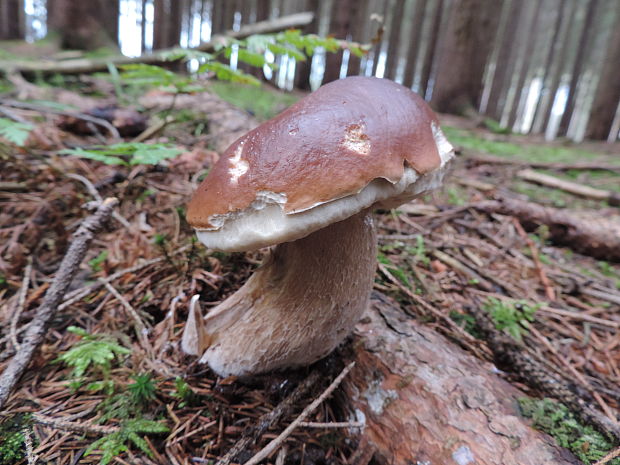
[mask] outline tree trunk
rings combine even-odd
[[[392,18],[390,22],[388,44],[386,67],[384,77],[391,79],[395,78],[399,62],[399,53],[401,46],[401,42],[400,37],[402,24],[404,20],[403,13],[404,15],[405,0],[396,0],[395,5],[392,11]]]
[[[393,0],[383,0],[383,7],[381,15],[382,21],[379,25],[379,29],[377,33],[376,38],[377,42],[373,48],[373,61],[372,76],[376,76],[377,72],[378,64],[385,40],[385,31],[387,26],[388,28],[387,22],[389,9]]]
[[[159,49],[173,47],[179,45],[182,23],[182,2],[175,0],[155,0],[154,31],[154,49]]]
[[[565,108],[560,124],[558,135],[566,135],[568,131],[569,126],[573,113],[577,88],[585,63],[589,54],[588,53],[594,32],[594,22],[597,12],[600,0],[590,0],[587,10],[575,60]]]
[[[306,61],[298,62],[296,64],[295,87],[299,89],[306,90],[310,90],[310,81],[311,63],[312,57],[308,57]],[[306,0],[304,6],[304,11],[310,11],[314,13],[314,16],[312,22],[302,30],[303,34],[318,34],[318,25],[320,9],[320,4],[319,0]]]
[[[334,1],[331,13],[331,17],[329,29],[329,34],[339,39],[346,39],[348,33],[351,25],[351,20],[355,15],[357,4],[357,0],[343,0],[339,1]],[[325,73],[323,79],[323,84],[339,79],[343,55],[343,51],[335,53],[328,53],[326,57]]]
[[[533,49],[539,29],[538,25],[542,2],[536,3],[533,9],[533,14],[529,20],[530,27],[529,28],[526,41],[518,80],[517,80],[515,96],[510,110],[507,127],[512,130],[517,118],[518,112],[521,106],[520,104],[523,98],[527,98],[524,86],[533,56]]]
[[[25,26],[23,21],[24,17],[23,11],[24,7],[23,0],[2,0],[0,3],[0,40],[24,39]]]
[[[53,0],[48,7],[48,25],[50,30],[56,32],[60,37],[61,47],[68,49],[87,50],[93,50],[104,47],[118,48],[118,30],[119,0],[92,0],[87,2],[80,0]]]
[[[423,98],[425,98],[427,91],[432,68],[433,61],[436,55],[438,48],[438,42],[440,31],[442,13],[443,13],[444,0],[437,0],[437,5],[434,13],[434,17],[429,39],[421,73],[419,93]]]
[[[429,327],[422,325],[403,313],[394,302],[375,292],[369,310],[356,328],[352,351],[356,366],[343,382],[344,398],[349,403],[352,417],[365,420],[357,463],[398,464],[554,465],[580,464],[572,454],[556,445],[550,437],[531,428],[518,412],[517,399],[525,395],[499,377],[490,363],[482,361],[465,352]]]
[[[496,37],[503,2],[499,1],[490,2],[482,0],[459,0],[452,6],[450,18],[441,49],[432,100],[432,104],[438,111],[459,114],[465,114],[472,109],[477,110],[482,92],[484,71]]]
[[[415,12],[412,19],[411,32],[410,31],[411,37],[409,43],[409,49],[407,54],[406,63],[403,81],[403,85],[409,88],[413,86],[415,75],[415,71],[420,47],[420,43],[422,31],[422,27],[424,20],[426,10],[427,0],[416,0]]]
[[[560,48],[563,44],[559,39],[561,30],[565,16],[566,6],[568,2],[564,0],[556,0],[559,1],[555,22],[554,29],[549,46],[544,68],[544,73],[542,79],[542,85],[541,94],[537,102],[533,118],[532,132],[539,133],[544,122],[541,118],[541,112],[546,106],[551,104],[552,96],[549,89],[550,85],[549,81],[554,57],[558,55]]]
[[[351,40],[360,43],[368,43],[369,38],[364,35],[365,30],[369,28],[370,15],[369,10],[369,0],[359,0],[357,3],[357,10],[354,19],[354,21],[350,28]],[[348,76],[356,75],[360,75],[361,58],[351,54],[349,58],[347,73]]]
[[[514,43],[517,32],[523,4],[520,0],[512,0],[509,7],[508,20],[501,38],[499,53],[495,65],[495,71],[489,96],[489,100],[486,109],[486,114],[500,121],[503,108],[503,103],[504,95],[511,77],[509,71],[510,65],[513,58]]]
[[[548,103],[545,109],[542,121],[542,132],[544,132],[549,122],[555,99],[568,56],[569,48],[567,45],[570,41],[574,24],[576,12],[578,5],[574,2],[571,6],[569,19],[562,35],[562,39],[557,63],[550,87]]]
[[[620,99],[620,12],[617,12],[617,18],[608,41],[607,50],[596,91],[586,131],[586,137],[594,139],[607,139],[610,133]]]

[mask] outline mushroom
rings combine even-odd
[[[199,356],[220,376],[243,376],[311,364],[330,353],[352,330],[368,306],[376,265],[376,235],[371,212],[375,207],[392,208],[440,186],[453,150],[440,128],[436,117],[423,100],[410,90],[389,80],[363,77],[350,77],[327,84],[234,142],[225,152],[199,187],[188,206],[187,219],[196,230],[198,238],[209,248],[224,251],[247,251],[275,245],[264,262],[238,291],[202,317],[195,298],[190,306],[190,313],[182,339],[182,348],[186,353]]]

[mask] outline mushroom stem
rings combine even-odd
[[[220,375],[251,375],[278,369],[307,365],[327,355],[349,334],[368,306],[376,265],[376,237],[371,211],[367,209],[345,220],[333,224],[296,241],[278,245],[262,265],[238,291],[210,312],[199,325],[194,318],[189,320],[185,332],[205,332],[198,340],[205,341],[208,346],[201,359]],[[202,352],[203,347],[196,347],[193,352]],[[191,353],[192,349],[184,347],[185,351]]]

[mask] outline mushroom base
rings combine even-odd
[[[238,291],[210,312],[204,319],[191,314],[184,334],[183,349],[187,352],[202,356],[200,362],[207,363],[220,376],[242,376],[307,365],[327,355],[350,333],[368,306],[376,265],[376,236],[371,211],[367,209],[347,219],[329,226],[296,241],[278,245],[262,265]]]

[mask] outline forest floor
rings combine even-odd
[[[127,164],[128,155],[102,155],[108,164],[73,154],[59,154],[60,150],[110,143],[104,129],[91,133],[78,121],[50,112],[50,108],[74,111],[113,97],[115,88],[96,79],[60,78],[2,88],[2,100],[30,100],[35,107],[4,106],[3,118],[27,121],[29,135],[22,148],[0,137],[0,370],[6,367],[43,298],[77,227],[88,213],[83,206],[98,196],[119,198],[117,213],[93,242],[41,346],[0,415],[0,464],[19,463],[139,463],[214,463],[230,449],[262,415],[273,410],[307,374],[307,370],[261,377],[249,383],[219,378],[178,349],[190,297],[200,293],[204,308],[211,307],[237,289],[256,267],[265,251],[232,254],[208,251],[198,243],[184,218],[185,207],[197,184],[219,156],[212,149],[208,116],[195,109],[170,110],[171,123],[143,142],[172,144],[180,155],[152,164]],[[523,180],[518,173],[539,162],[550,163],[535,170],[562,179],[620,194],[619,145],[546,143],[535,138],[496,133],[474,126],[470,121],[448,116],[441,119],[447,135],[460,153],[444,189],[392,211],[377,212],[380,247],[375,288],[397,300],[407,314],[436,329],[479,358],[494,360],[493,350],[478,330],[472,308],[488,311],[499,330],[510,333],[522,351],[558,377],[571,379],[581,396],[603,416],[617,419],[620,403],[620,266],[603,256],[580,254],[580,244],[565,243],[553,228],[488,208],[490,200],[510,198],[569,212],[584,223],[603,220],[618,228],[619,212],[608,200],[590,199]],[[340,429],[313,428],[300,426],[287,440],[288,451],[282,463],[345,464],[353,453],[356,434]],[[612,449],[614,443],[578,424],[560,404],[536,403],[523,410],[535,424],[570,444],[582,460],[594,463]],[[295,97],[268,89],[249,88],[214,82],[209,89],[263,121],[293,102]],[[247,458],[285,428],[328,383],[327,376],[240,456]],[[349,421],[334,399],[324,403],[307,421],[322,422]],[[508,366],[500,366],[501,374],[535,399],[548,394]],[[135,333],[140,324],[148,328],[147,348]],[[139,107],[152,127],[156,115]],[[145,89],[132,89],[126,96],[136,99]]]

